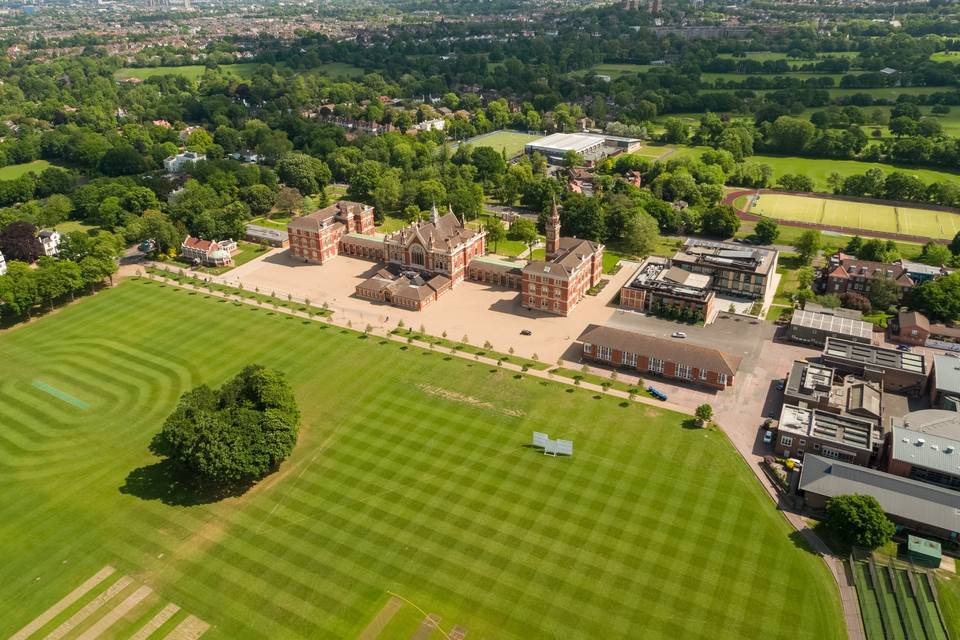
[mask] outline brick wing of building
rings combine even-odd
[[[864,294],[869,291],[871,282],[876,279],[892,279],[900,288],[903,294],[916,284],[902,265],[860,260],[839,252],[829,258],[828,266],[824,269],[821,281],[821,286],[824,292],[838,295],[849,291]]]
[[[486,251],[486,231],[470,229],[451,211],[440,217],[434,205],[430,221],[419,221],[386,236],[383,241],[385,261],[402,269],[429,275],[442,275],[448,278],[454,286],[465,278],[467,267],[474,258],[484,255]]]
[[[373,206],[347,201],[339,201],[329,206],[307,215],[293,218],[288,225],[289,249],[292,256],[310,263],[323,264],[340,254],[343,237],[348,234],[373,235],[375,228]]]
[[[560,236],[560,216],[558,207],[555,203],[546,225],[546,261],[531,261],[523,269],[521,289],[521,303],[523,307],[567,316],[585,296],[588,290],[599,283],[602,275],[604,245],[587,240]]]
[[[676,339],[666,339],[600,325],[589,325],[578,338],[582,345],[582,354],[585,359],[610,365],[626,367],[645,374],[651,374],[702,385],[721,390],[732,386],[742,358],[712,348],[700,346]]]

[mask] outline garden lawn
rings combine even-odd
[[[45,160],[35,160],[30,162],[0,167],[0,180],[13,180],[26,174],[32,172],[38,175],[52,164]]]
[[[620,400],[445,355],[144,280],[131,280],[35,322],[0,334],[0,463],[5,481],[0,484],[0,587],[0,637],[9,636],[108,563],[154,589],[153,611],[169,600],[212,626],[203,639],[355,638],[394,592],[440,619],[444,630],[461,625],[471,638],[710,638],[844,638],[836,587],[824,563],[804,548],[722,433],[684,427],[690,418],[645,405],[620,406]],[[147,447],[182,392],[202,382],[217,386],[254,361],[286,372],[303,413],[299,445],[281,469],[244,495],[199,505]],[[575,440],[574,458],[549,458],[528,447],[533,429]],[[110,631],[127,638],[149,612],[136,607]],[[33,386],[36,381],[84,403],[78,406]]]
[[[205,65],[185,65],[181,66],[138,67],[122,68],[115,72],[115,77],[119,79],[134,78],[145,80],[151,76],[174,75],[183,77],[189,80],[198,80],[206,70]],[[251,77],[254,71],[259,65],[254,63],[221,64],[218,68],[227,74],[234,75],[241,79],[247,79]]]

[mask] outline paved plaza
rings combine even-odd
[[[603,324],[620,311],[610,302],[636,268],[635,263],[626,263],[617,274],[605,276],[609,281],[599,295],[586,297],[567,318],[522,308],[517,290],[470,281],[463,281],[423,311],[406,310],[353,296],[355,287],[382,268],[383,264],[341,255],[323,265],[307,264],[292,259],[286,249],[276,249],[227,273],[217,280],[236,286],[239,282],[245,289],[309,300],[315,305],[327,304],[339,318],[348,319],[359,327],[370,325],[381,328],[394,328],[401,319],[407,327],[418,329],[423,326],[427,333],[439,336],[445,332],[450,339],[459,340],[466,335],[472,344],[491,343],[496,350],[505,351],[512,347],[519,356],[529,357],[535,354],[544,362],[554,362],[565,353],[570,345],[589,323]],[[532,331],[532,336],[521,335],[524,330]]]

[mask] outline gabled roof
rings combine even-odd
[[[917,327],[929,331],[930,329],[930,325],[928,319],[921,313],[914,311],[901,311],[898,315],[898,323],[899,327]]]
[[[181,245],[187,248],[193,249],[209,253],[210,252],[220,249],[219,244],[213,241],[187,236]]]
[[[960,492],[848,463],[828,459],[808,453],[804,458],[799,485],[800,490],[828,497],[856,494],[869,495],[875,498],[886,513],[896,517],[936,527],[948,531],[960,531]]]
[[[435,221],[427,222],[416,222],[387,236],[388,241],[400,243],[403,247],[409,247],[416,241],[428,249],[436,248],[449,250],[486,232],[467,229],[454,213],[450,212],[442,216],[437,217]]]
[[[732,376],[736,374],[742,359],[738,356],[728,354],[712,348],[699,346],[683,340],[662,338],[605,326],[591,324],[578,336],[578,341],[605,346],[618,350],[656,358],[665,361],[688,365],[698,369],[717,372]]]

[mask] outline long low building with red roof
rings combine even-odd
[[[721,390],[732,387],[742,358],[713,348],[700,346],[681,339],[657,337],[626,330],[591,324],[578,336],[584,359],[617,367],[626,367],[642,373],[702,385]]]

